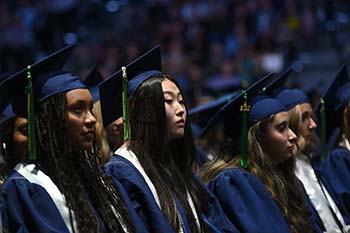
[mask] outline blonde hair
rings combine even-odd
[[[110,148],[107,141],[106,136],[105,129],[104,131],[102,120],[102,116],[100,104],[100,101],[98,101],[94,103],[93,108],[94,115],[96,119],[95,129],[96,135],[96,141],[97,145],[100,149],[101,153],[101,157],[99,162],[103,165],[104,164],[110,160],[111,154]]]
[[[315,146],[319,141],[317,134],[313,131],[314,132],[311,132],[313,139],[313,143],[311,144],[307,144],[305,138],[300,134],[299,130],[299,126],[302,122],[302,115],[301,104],[299,104],[288,110],[289,118],[289,126],[292,131],[296,134],[297,138],[295,143],[296,147],[293,153],[297,156],[303,153],[307,155],[311,153],[314,150]],[[316,123],[316,120],[313,116],[313,119]]]
[[[294,149],[294,154],[297,155],[301,154],[305,149],[306,147],[306,142],[304,138],[299,132],[298,128],[302,121],[302,116],[301,107],[299,104],[297,105],[289,110],[288,109],[289,119],[289,126],[292,131],[296,134],[297,138],[295,142],[296,146],[295,151]]]
[[[258,122],[251,127],[248,132],[247,144],[248,152],[249,172],[256,176],[270,193],[279,206],[291,228],[292,232],[311,232],[312,230],[307,221],[309,217],[309,213],[303,199],[302,188],[294,172],[295,166],[295,159],[294,157],[282,163],[277,163],[270,158],[263,150],[263,140],[267,127],[273,120],[275,115],[271,115],[270,117]],[[240,157],[237,153],[232,153],[232,151],[237,151],[237,145],[234,145],[234,141],[229,141],[224,147],[215,160],[205,165],[202,170],[201,175],[204,181],[207,182],[224,170],[235,168],[241,168],[240,163],[239,165]]]

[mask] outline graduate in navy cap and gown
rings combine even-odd
[[[215,160],[205,166],[202,177],[207,182],[210,189],[217,197],[227,215],[242,232],[307,232],[320,231],[314,228],[313,218],[305,203],[299,182],[294,174],[294,161],[293,153],[295,134],[289,128],[289,118],[288,113],[282,103],[270,97],[258,95],[264,87],[272,85],[270,76],[265,76],[228,103],[209,121],[203,133],[223,119],[223,125],[227,141]],[[279,84],[279,78],[272,82]],[[278,88],[278,84],[272,88]]]
[[[316,130],[317,124],[309,98],[301,91],[297,89],[286,89],[279,93],[276,98],[280,100],[285,105],[289,112],[291,129],[295,132],[297,136],[295,152],[296,158],[296,165],[295,174],[304,186],[307,196],[311,202],[311,206],[309,208],[315,209],[321,222],[321,227],[327,232],[343,232],[345,225],[344,220],[328,190],[321,178],[317,168],[312,161],[318,141]]]
[[[25,118],[17,117],[13,111],[11,103],[12,100],[9,100],[0,110],[0,151],[1,159],[0,164],[1,168],[1,180],[4,181],[9,172],[13,169],[16,164],[22,161],[27,153],[27,141],[28,143],[27,134],[27,119]],[[0,79],[0,83],[8,77],[3,75]]]
[[[317,109],[317,113],[320,122],[325,122],[321,126],[321,135],[324,155],[320,170],[322,180],[328,191],[332,194],[333,200],[341,213],[348,230],[350,223],[350,142],[350,130],[349,126],[350,112],[349,104],[350,100],[350,85],[347,66],[343,66],[334,80],[333,80],[323,98],[323,104],[320,104]]]
[[[1,179],[4,181],[9,172],[20,162],[24,159],[27,153],[28,143],[27,120],[26,118],[18,117],[13,113],[11,101],[4,109],[0,114],[0,144],[2,157],[1,166]]]
[[[207,121],[223,106],[236,95],[238,94],[238,92],[234,92],[223,96],[216,99],[200,105],[189,110],[188,114],[191,121],[191,127],[193,135],[195,139],[196,147],[196,155],[195,166],[194,170],[198,173],[203,164],[204,164],[213,158],[213,148],[209,147],[218,143],[215,140],[217,134],[223,133],[219,131],[214,133],[207,137],[201,137],[201,132]]]
[[[112,176],[113,180],[121,182],[129,195],[135,209],[144,222],[149,232],[238,232],[223,213],[215,198],[211,195],[192,173],[192,167],[195,156],[194,143],[187,114],[186,105],[176,80],[170,76],[161,72],[160,46],[157,46],[100,84],[100,92],[102,112],[104,125],[108,125],[117,118],[123,115],[125,144],[115,151],[111,159],[106,165],[106,171]]]
[[[26,69],[20,71],[2,82],[0,86],[0,108],[11,96],[15,95],[12,106],[17,116],[26,116],[28,120],[28,157],[24,162],[17,164],[2,187],[8,220],[8,232],[15,232],[136,232],[144,232],[137,223],[132,222],[132,213],[127,209],[128,199],[122,198],[124,190],[117,190],[111,180],[99,169],[96,162],[99,151],[94,142],[94,126],[96,121],[92,111],[92,98],[86,86],[73,74],[60,70],[75,46],[71,45],[30,66]]]

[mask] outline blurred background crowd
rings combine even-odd
[[[104,79],[148,49],[157,44],[161,44],[163,57],[163,70],[177,78],[186,94],[189,106],[194,107],[210,98],[214,98],[246,86],[260,76],[271,71],[278,73],[291,66],[300,73],[291,79],[291,85],[300,87],[309,93],[321,87],[333,78],[340,64],[348,61],[350,49],[350,2],[345,0],[124,0],[1,0],[0,5],[0,56],[1,72],[10,74],[18,70],[67,44],[77,42],[78,46],[68,68],[83,77],[97,64]]]

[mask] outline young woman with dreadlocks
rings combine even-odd
[[[313,227],[318,230],[318,226],[314,224],[314,219],[304,202],[302,187],[299,183],[294,173],[295,160],[293,154],[295,135],[289,128],[289,115],[283,104],[273,98],[266,96],[259,96],[260,91],[269,83],[267,75],[229,102],[209,121],[203,132],[204,133],[223,119],[223,125],[226,138],[226,142],[215,159],[203,167],[202,174],[203,180],[208,183],[208,187],[217,197],[225,212],[236,225],[241,232],[313,232]]]
[[[7,210],[10,232],[128,232],[143,231],[142,226],[132,222],[135,215],[126,208],[129,203],[124,190],[117,189],[97,164],[99,150],[94,143],[94,127],[96,121],[92,111],[92,98],[88,90],[78,77],[69,73],[61,71],[52,71],[51,62],[59,55],[55,54],[12,76],[0,86],[1,93],[5,98],[15,93],[24,93],[25,85],[22,81],[26,79],[24,75],[28,72],[28,77],[33,77],[32,94],[29,83],[27,90],[29,100],[34,100],[35,114],[35,123],[28,119],[29,125],[29,146],[34,135],[31,131],[31,122],[35,124],[36,139],[35,144],[36,154],[33,148],[29,147],[29,159],[25,162],[17,165],[3,186],[3,195]],[[13,106],[23,106],[23,94],[17,94]],[[28,118],[34,114],[29,107]],[[28,111],[15,113],[20,116]]]
[[[110,161],[106,165],[106,170],[116,182],[120,181],[127,191],[136,211],[145,224],[148,231],[153,232],[212,232],[208,228],[208,224],[215,225],[223,232],[238,232],[223,213],[216,200],[194,176],[192,172],[192,167],[195,157],[194,143],[190,128],[190,124],[187,117],[187,109],[181,91],[175,79],[159,71],[160,67],[160,50],[158,46],[126,67],[126,73],[129,80],[126,84],[129,97],[127,104],[123,100],[124,107],[128,106],[129,110],[124,117],[124,132],[128,137],[127,132],[131,128],[130,136],[122,146],[116,150]],[[120,95],[122,88],[121,81],[123,70],[111,76],[100,85],[101,105],[105,126],[120,117],[121,109],[111,108],[122,102]],[[130,128],[126,123],[130,122]]]

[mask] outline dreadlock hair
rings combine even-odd
[[[80,232],[104,232],[103,228],[92,210],[91,206],[95,207],[98,214],[101,216],[107,232],[133,232],[134,228],[130,221],[130,217],[117,189],[115,189],[112,182],[98,166],[96,161],[100,152],[98,148],[95,144],[91,150],[74,153],[67,142],[66,130],[67,128],[67,107],[66,93],[59,93],[46,100],[41,104],[36,116],[36,125],[38,156],[41,167],[50,177],[58,187],[64,195],[67,205],[70,210],[72,228],[76,229]],[[76,225],[73,224],[73,216],[76,221]]]
[[[301,185],[294,172],[295,166],[295,158],[293,155],[289,160],[279,163],[274,162],[263,150],[263,140],[268,124],[274,120],[275,113],[267,118],[254,124],[249,128],[247,144],[248,154],[249,172],[256,176],[262,183],[270,193],[279,206],[289,225],[293,233],[302,232],[312,232],[311,227],[306,220],[309,218],[309,212],[304,202]],[[229,137],[226,142],[215,159],[204,166],[201,173],[202,178],[205,182],[209,181],[221,172],[225,170],[237,168],[242,169],[240,165],[240,140],[235,140]]]
[[[198,231],[195,218],[188,202],[188,193],[191,197],[199,217],[201,213],[208,214],[207,195],[204,189],[201,185],[194,177],[192,171],[194,160],[194,141],[190,127],[190,121],[186,119],[184,136],[179,139],[167,141],[166,113],[164,105],[163,92],[161,84],[166,79],[171,81],[180,89],[175,79],[165,74],[160,74],[152,77],[143,82],[131,98],[129,104],[131,132],[131,140],[128,146],[136,155],[146,173],[154,184],[159,196],[160,204],[162,210],[172,227],[178,232],[180,224],[179,213],[176,204],[174,194],[184,207],[192,233]],[[199,218],[202,231],[205,231],[201,218]]]

